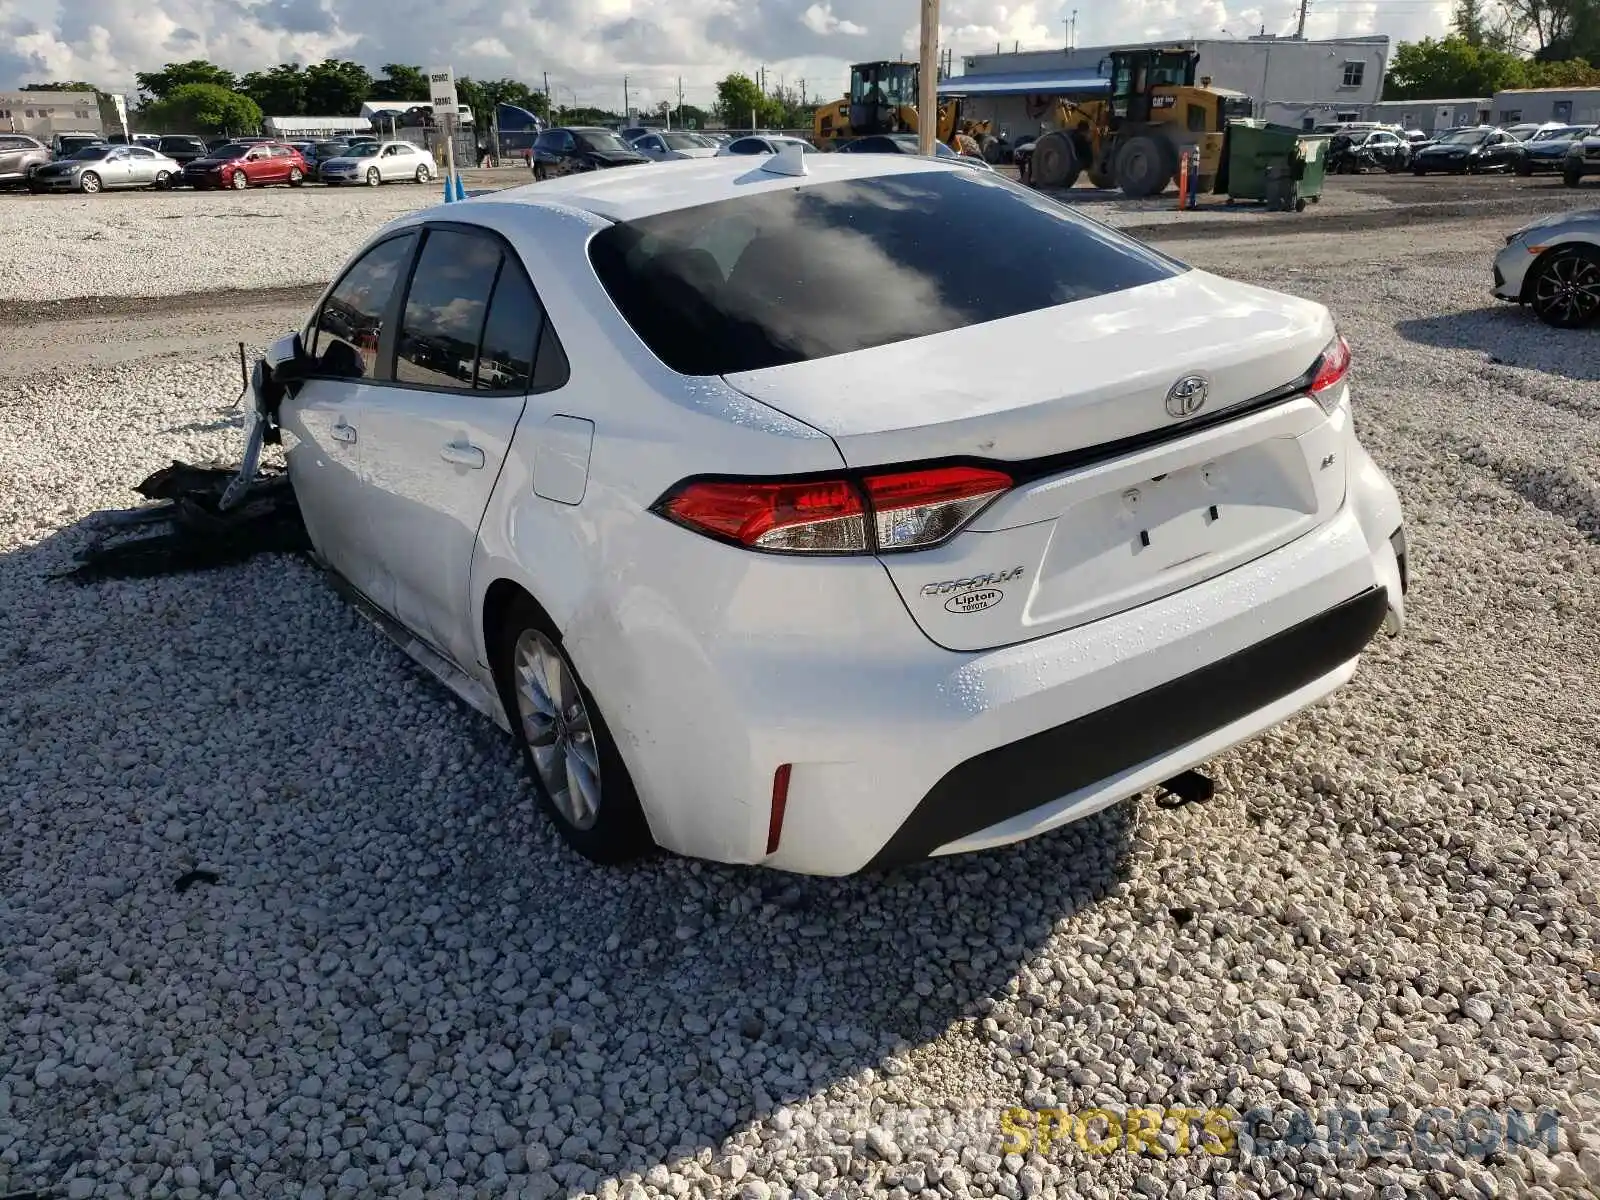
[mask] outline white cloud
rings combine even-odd
[[[540,87],[547,73],[558,102],[620,107],[625,77],[632,101],[646,106],[677,98],[680,79],[685,101],[705,106],[714,101],[716,81],[734,70],[750,74],[764,66],[769,85],[781,80],[813,97],[843,94],[851,60],[916,52],[918,12],[907,0],[600,0],[535,0],[509,6],[496,0],[191,0],[0,0],[0,88],[50,79],[87,79],[108,90],[134,91],[134,74],[191,58],[207,58],[240,73],[285,61],[311,62],[330,56],[352,58],[378,74],[383,63],[452,64],[458,73],[490,78],[512,76]],[[941,37],[957,58],[1002,47],[1043,48],[1063,44],[1065,19],[1078,7],[1078,43],[1087,46],[1153,38],[1232,35],[1293,30],[1295,0],[1134,0],[1092,7],[1077,0],[942,0]],[[1398,40],[1441,34],[1449,18],[1450,1],[1385,6],[1373,0],[1344,0],[1311,10],[1310,36],[1382,32]]]
[[[844,20],[835,16],[830,4],[813,4],[806,9],[801,19],[805,27],[814,33],[824,36],[836,33],[855,36],[864,35],[867,31],[864,27],[848,20]]]

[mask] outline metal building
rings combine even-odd
[[[26,134],[47,142],[54,134],[82,132],[100,135],[106,132],[101,120],[96,93],[91,92],[0,91],[0,131]]]
[[[1600,123],[1600,87],[1562,89],[1558,88],[1508,90],[1497,92],[1493,98],[1492,123],[1502,126],[1527,122],[1556,122],[1581,125]]]
[[[1361,119],[1361,109],[1379,100],[1389,52],[1387,35],[1314,40],[1258,35],[1248,38],[1176,39],[1128,44],[1134,46],[1191,48],[1199,53],[1198,77],[1209,78],[1216,87],[1247,93],[1255,102],[1255,116],[1306,128],[1331,121]],[[1039,122],[1026,96],[1005,94],[1023,75],[1044,94],[1053,80],[1076,81],[1101,73],[1102,63],[1116,46],[972,55],[963,59],[964,76],[946,82],[953,87],[959,82],[972,98],[966,105],[974,118],[991,120],[1014,135],[1036,131]]]

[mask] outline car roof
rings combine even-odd
[[[524,205],[582,210],[612,221],[626,221],[768,191],[818,185],[824,183],[932,171],[960,172],[964,178],[974,174],[960,165],[917,156],[825,155],[805,155],[806,175],[794,176],[763,169],[773,159],[730,156],[667,162],[634,169],[588,172],[495,192],[483,199]]]

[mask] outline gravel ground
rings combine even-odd
[[[601,872],[567,854],[536,816],[507,742],[429,684],[298,561],[264,560],[204,577],[78,587],[48,579],[84,540],[87,513],[129,502],[128,484],[171,459],[234,453],[236,368],[219,348],[190,363],[163,332],[127,331],[141,359],[85,368],[61,361],[0,380],[0,438],[0,1140],[0,1190],[56,1183],[68,1197],[658,1196],[983,1196],[1578,1197],[1600,1190],[1600,786],[1600,461],[1600,364],[1592,334],[1555,334],[1485,298],[1498,222],[1383,237],[1183,245],[1191,261],[1330,302],[1354,346],[1360,428],[1406,500],[1415,576],[1408,638],[1375,644],[1355,682],[1329,703],[1215,762],[1216,799],[1172,810],[1144,798],[1023,846],[862,880],[810,880],[675,861]],[[1290,1106],[1396,1109],[1560,1110],[1557,1150],[1505,1149],[1485,1161],[1409,1148],[1348,1157],[1270,1137],[1244,1154],[1162,1152],[1002,1156],[997,1110],[1007,1105],[1276,1107],[1283,1136]],[[240,336],[262,339],[289,309],[254,314]],[[173,881],[196,865],[218,876],[179,892]]]

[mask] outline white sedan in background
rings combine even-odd
[[[374,187],[386,182],[415,182],[424,185],[438,174],[436,162],[429,151],[406,141],[383,142],[372,153],[357,157],[337,157],[324,161],[319,168],[319,179],[328,185],[362,184]]]
[[[273,344],[255,409],[282,440],[303,519],[319,556],[380,626],[517,739],[544,813],[578,853],[612,863],[657,846],[717,860],[829,875],[999,845],[1045,832],[1175,777],[1328,695],[1350,678],[1371,637],[1403,629],[1407,568],[1400,501],[1355,435],[1349,349],[1323,305],[1195,270],[1000,176],[914,156],[785,152],[753,164],[719,158],[679,164],[670,178],[625,170],[584,173],[397,218],[358,250],[298,332]],[[1050,347],[995,369],[995,344]]]
[[[802,154],[819,154],[817,147],[802,139],[783,135],[751,134],[734,138],[716,149],[716,156],[740,156],[775,155],[785,147],[799,147]]]
[[[714,142],[695,134],[681,131],[660,131],[648,133],[634,139],[630,144],[632,149],[656,161],[667,161],[715,157],[718,147]]]

